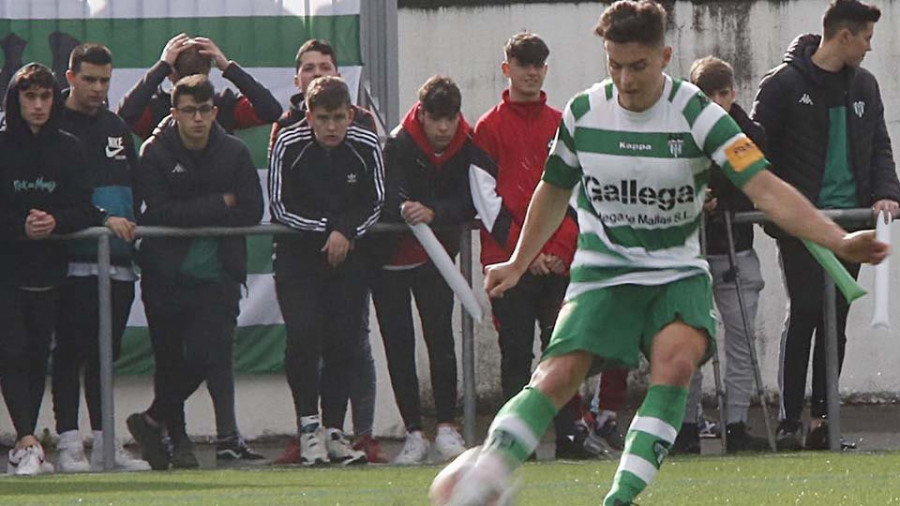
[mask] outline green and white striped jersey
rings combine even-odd
[[[571,280],[566,299],[571,299],[589,290],[622,284],[657,285],[708,272],[708,264],[699,252],[699,224],[712,159],[739,188],[769,163],[724,110],[710,100],[693,84],[666,76],[663,96],[651,109],[636,114],[623,108],[618,103],[618,92],[609,78],[573,98],[567,105],[542,180],[559,187],[573,189],[572,205],[577,211],[580,232],[576,254],[571,267]]]

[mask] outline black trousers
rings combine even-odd
[[[430,373],[438,423],[450,423],[454,421],[457,398],[457,364],[452,326],[453,293],[432,263],[428,263],[408,270],[381,270],[375,274],[372,292],[377,319],[381,330],[392,386],[401,415],[408,431],[422,430],[422,421],[419,382],[416,369],[415,336],[411,308],[411,296],[415,297],[416,306],[421,320],[423,335],[429,357]]]
[[[57,321],[53,354],[52,391],[57,433],[78,429],[78,419],[80,399],[81,370],[84,369],[84,385],[85,397],[93,430],[103,430],[100,395],[99,334],[99,307],[98,278],[94,276],[84,277],[70,277],[60,289],[60,313]],[[113,360],[117,360],[120,353],[122,336],[126,326],[134,298],[134,282],[112,280],[111,285]]]
[[[147,412],[150,417],[165,424],[173,438],[186,436],[184,409],[184,403],[211,374],[230,369],[233,365],[233,350],[234,334],[239,311],[240,285],[235,282],[198,282],[194,284],[176,284],[150,278],[145,274],[141,287],[155,361],[154,385],[155,397]]]
[[[278,247],[274,267],[278,302],[285,322],[287,337],[285,353],[285,371],[294,402],[298,424],[301,417],[319,414],[319,398],[322,393],[322,422],[325,427],[343,428],[349,389],[349,381],[332,381],[328,389],[320,390],[320,363],[325,362],[327,370],[343,373],[359,361],[354,354],[359,352],[358,347],[363,305],[366,301],[367,269],[364,253],[356,251],[350,253],[342,264],[333,268],[328,265],[324,254],[315,249]]]
[[[812,338],[815,331],[815,346],[813,352],[811,415],[816,418],[826,415],[825,331],[823,305],[824,289],[824,271],[799,239],[789,238],[778,240],[779,253],[790,302],[789,314],[782,337],[782,347],[779,384],[781,391],[781,420],[799,422],[803,407]],[[850,305],[838,290],[836,309],[839,367],[843,364],[846,341],[845,328]],[[859,273],[860,265],[843,263],[854,279]]]
[[[57,288],[44,291],[29,291],[7,286],[0,286],[0,388],[17,434],[17,441],[34,433],[45,388],[47,368],[51,340],[57,316],[59,293]]]
[[[518,394],[529,382],[532,373],[535,321],[538,325],[541,350],[545,349],[549,342],[568,286],[568,277],[550,274],[541,276],[526,273],[515,287],[507,291],[502,298],[491,299],[493,313],[499,336],[499,343],[501,354],[501,384],[504,396],[507,400]],[[575,423],[580,414],[580,396],[559,410],[554,422],[557,440],[561,440],[574,433]]]
[[[499,343],[501,354],[501,386],[506,399],[513,397],[529,382],[532,370],[535,329],[535,321],[539,326],[539,334],[542,351],[549,342],[568,284],[568,277],[556,275],[537,276],[527,272],[515,287],[507,291],[502,298],[491,299],[492,308],[496,326],[499,334]]]

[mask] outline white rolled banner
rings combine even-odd
[[[882,262],[874,267],[875,286],[874,295],[874,312],[871,325],[873,329],[891,329],[888,306],[889,306],[890,270],[890,254]],[[876,239],[881,242],[890,245],[891,241],[891,230],[892,216],[884,211],[880,211],[877,218],[876,229]]]
[[[411,224],[407,224],[430,258],[463,306],[475,321],[480,323],[483,319],[482,309],[474,293],[468,283],[464,278],[454,262],[450,257],[429,226],[423,223]]]

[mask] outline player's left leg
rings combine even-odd
[[[664,327],[654,339],[650,353],[651,373],[651,385],[643,402],[628,431],[625,448],[611,489],[604,501],[605,506],[628,505],[655,477],[663,460],[674,441],[685,415],[685,406],[691,377],[706,352],[708,339],[704,331],[690,326],[680,321],[675,321]]]

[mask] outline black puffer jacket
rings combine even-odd
[[[179,227],[237,227],[257,225],[263,214],[263,198],[256,167],[251,160],[249,150],[241,140],[227,134],[218,123],[213,122],[208,144],[196,163],[179,136],[177,124],[170,118],[159,124],[152,137],[142,146],[140,163],[135,183],[136,193],[142,197],[145,205],[143,213],[138,217],[138,224],[145,225]],[[156,238],[142,240],[138,259],[146,277],[159,276],[166,282],[192,282],[180,271],[192,244],[191,238]],[[244,282],[246,278],[246,245],[244,237],[221,237],[217,239],[219,260],[230,281]],[[234,193],[237,203],[236,207],[228,207],[223,197],[226,193]]]
[[[772,164],[774,173],[795,187],[812,202],[817,202],[821,189],[828,147],[829,123],[824,87],[811,59],[821,40],[819,35],[806,34],[798,37],[791,43],[782,64],[768,72],[762,80],[750,116],[764,127],[768,143],[766,155]],[[858,199],[860,206],[869,206],[881,199],[900,201],[900,189],[884,117],[884,107],[876,78],[865,69],[846,67],[843,71],[848,83],[845,101],[848,113],[849,158],[857,186]]]

